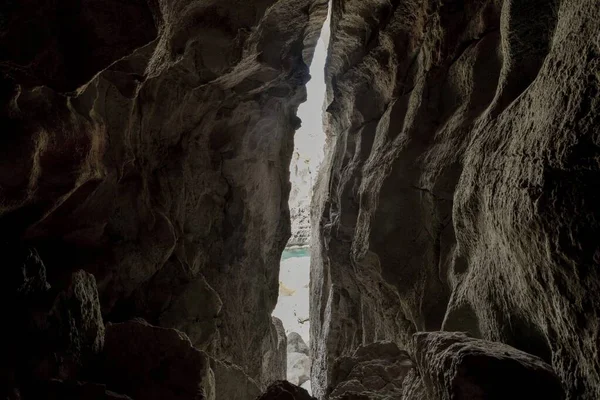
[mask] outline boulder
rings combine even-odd
[[[291,332],[291,333],[287,335],[287,353],[301,353],[309,356],[309,349],[299,333],[295,332]]]
[[[501,343],[471,338],[462,333],[444,332],[422,332],[414,335],[414,356],[417,370],[430,400],[527,400],[536,398],[550,400],[565,400],[565,393],[560,380],[550,365],[537,357]]]
[[[310,379],[310,373],[311,363],[310,359],[306,354],[293,352],[295,353],[287,353],[287,380],[292,384],[300,386],[306,381]]]
[[[267,389],[265,393],[255,400],[316,400],[304,389],[290,383],[286,381],[277,381],[270,385]]]
[[[282,321],[276,317],[272,317],[272,324],[270,328],[270,335],[263,340],[262,373],[261,387],[265,388],[272,382],[284,379],[286,376],[287,356],[286,352],[287,340],[284,327]]]
[[[188,337],[178,330],[152,326],[141,319],[127,322],[107,325],[104,350],[103,380],[111,390],[128,395],[135,399],[144,399],[195,400],[200,399],[215,400],[215,381],[209,358],[205,353],[193,347]]]
[[[341,357],[336,360],[331,380],[332,384],[329,391],[329,399],[336,400],[366,399],[373,400],[400,399],[402,392],[402,384],[408,373],[412,368],[413,364],[407,352],[399,349],[396,344],[389,342],[377,342],[360,347],[350,356]]]
[[[254,400],[262,393],[258,383],[248,376],[239,366],[225,361],[221,361],[211,358],[210,365],[215,377],[215,400]]]

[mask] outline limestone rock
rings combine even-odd
[[[284,379],[286,375],[287,357],[287,340],[284,327],[282,321],[276,317],[272,317],[271,334],[264,339],[263,343],[262,382],[262,387],[266,387],[273,382]]]
[[[429,399],[442,400],[497,400],[506,399],[525,400],[535,398],[563,400],[565,396],[560,380],[550,366],[537,357],[515,349],[505,344],[470,338],[461,333],[439,332],[417,333],[414,338],[416,367],[426,389]]]
[[[287,381],[295,385],[300,386],[305,382],[310,379],[310,373],[311,363],[310,359],[307,355],[302,353],[293,352],[287,354]]]
[[[328,398],[334,400],[369,399],[369,400],[400,399],[402,394],[402,387],[404,379],[413,366],[412,362],[407,352],[399,349],[393,342],[378,342],[358,348],[352,356],[340,357],[335,363],[331,380],[331,385],[328,391]]]
[[[82,269],[95,275],[103,314],[108,321],[124,321],[141,316],[153,324],[179,328],[189,334],[194,344],[218,359],[235,363],[261,385],[274,377],[272,365],[263,366],[265,351],[284,368],[285,345],[277,348],[271,314],[277,300],[278,261],[290,235],[288,196],[290,188],[288,167],[293,151],[293,135],[300,123],[295,112],[305,98],[308,69],[319,30],[327,11],[327,0],[287,0],[243,1],[182,0],[146,1],[88,0],[75,3],[25,0],[4,2],[0,7],[0,167],[0,240],[34,242],[58,291],[66,285],[71,271]]]
[[[261,393],[258,383],[251,378],[247,376],[241,368],[233,364],[217,360],[211,358],[210,365],[215,377],[215,400],[255,400]]]
[[[476,337],[507,344],[537,356],[552,365],[566,387],[568,399],[600,398],[599,323],[600,248],[595,238],[600,235],[598,199],[600,94],[598,47],[600,3],[594,0],[552,1],[485,0],[470,2],[350,0],[333,3],[331,35],[327,68],[326,154],[313,199],[311,259],[311,346],[314,356],[311,382],[315,396],[324,396],[336,358],[349,355],[362,344],[388,339],[407,349],[416,331],[464,331]]]
[[[312,191],[314,176],[316,172],[311,170],[312,165],[309,159],[305,158],[306,156],[296,151],[292,158],[290,168],[290,177],[291,187],[289,199],[291,230],[291,236],[287,244],[289,246],[308,246],[310,243],[310,202]]]
[[[309,356],[309,349],[300,334],[296,332],[292,332],[287,335],[287,353],[301,353]]]
[[[301,388],[286,381],[278,381],[269,386],[264,394],[255,400],[316,400],[310,396],[306,390]]]
[[[107,325],[104,352],[103,379],[111,390],[126,394],[135,399],[169,399],[173,400],[198,399],[215,400],[215,382],[208,355],[193,347],[188,337],[183,333],[176,330],[152,326],[141,319],[127,322]]]

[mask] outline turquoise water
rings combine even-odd
[[[300,248],[297,248],[285,249],[282,254],[281,261],[286,260],[291,258],[304,257],[308,257],[310,256],[310,252],[308,247],[304,247]]]

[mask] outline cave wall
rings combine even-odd
[[[0,7],[0,199],[0,239],[7,248],[18,245],[33,248],[44,263],[48,286],[59,289],[67,285],[73,271],[84,270],[94,275],[104,322],[122,322],[139,316],[151,324],[183,331],[194,346],[220,362],[235,364],[262,387],[285,376],[285,337],[270,316],[277,300],[279,259],[290,233],[288,204],[290,161],[293,149],[293,135],[300,123],[295,112],[305,96],[308,68],[327,9],[326,0],[195,1],[139,0],[126,3],[112,0],[5,1]],[[19,267],[7,263],[5,269]]]
[[[598,256],[600,157],[600,3],[593,0],[518,0],[438,1],[333,0],[327,73],[326,153],[313,198],[311,273],[311,332],[313,393],[318,397],[332,392],[332,369],[337,359],[349,356],[362,345],[383,340],[393,341],[402,349],[410,349],[415,331],[464,331],[475,337],[504,343],[548,361],[560,377],[569,399],[594,399],[600,397]]]

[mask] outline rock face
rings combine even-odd
[[[289,198],[290,215],[291,225],[291,236],[288,242],[288,246],[308,246],[310,243],[310,201],[312,193],[313,181],[316,174],[311,168],[310,159],[305,158],[298,152],[294,152],[291,162],[290,169],[290,176],[291,188]]]
[[[287,337],[287,367],[286,371],[287,381],[300,387],[310,380],[310,375],[311,361],[308,347],[302,338],[301,335],[295,332],[291,332]]]
[[[278,380],[283,376],[286,376],[287,356],[287,340],[284,327],[282,321],[275,317],[272,317],[274,327],[271,331],[269,338],[263,342],[263,351],[262,349],[263,360],[262,364],[263,368],[261,376],[263,387],[267,386],[271,383]]]
[[[549,365],[536,357],[501,343],[471,338],[462,333],[446,332],[422,332],[414,335],[411,347],[412,356],[391,342],[377,342],[358,348],[352,356],[338,358],[334,366],[331,382],[326,398],[334,400],[486,400],[514,399],[525,400],[535,398],[564,400],[564,393],[560,380]]]
[[[395,344],[390,342],[378,342],[359,347],[352,356],[341,357],[337,359],[333,369],[331,382],[327,391],[329,398],[333,400],[364,399],[374,400],[401,399],[404,379],[413,366],[411,359],[406,351],[399,350]]]
[[[80,398],[251,399],[274,380],[285,378],[287,342],[280,323],[270,317],[277,300],[280,255],[290,236],[289,183],[298,105],[305,99],[308,70],[319,29],[326,16],[327,0],[148,0],[8,1],[0,4],[0,309],[7,338],[0,344],[0,397],[9,399]],[[493,393],[516,397],[490,369],[530,385],[526,394],[560,398],[559,379],[568,400],[600,398],[600,207],[600,3],[596,0],[349,0],[332,2],[330,51],[327,69],[327,153],[317,184],[311,216],[311,317],[312,389],[319,398],[403,397],[407,399],[491,398]],[[276,382],[261,399],[311,399],[305,391],[287,382]],[[306,206],[296,213],[301,238],[306,238]],[[407,371],[400,348],[409,351],[417,367]],[[414,333],[461,330],[480,341],[449,333]]]
[[[264,0],[252,2],[199,0],[122,2],[111,0],[87,0],[71,3],[47,1],[5,1],[0,7],[0,149],[0,241],[34,246],[45,265],[44,270],[24,268],[23,281],[11,288],[22,294],[37,291],[46,296],[46,283],[59,291],[68,286],[73,272],[83,270],[94,276],[101,305],[75,325],[92,351],[100,345],[101,320],[93,326],[101,311],[105,321],[120,322],[141,316],[151,324],[187,332],[193,344],[216,359],[238,365],[246,376],[265,387],[272,380],[285,378],[285,341],[270,317],[277,299],[279,257],[290,235],[288,201],[290,163],[294,130],[301,124],[295,113],[304,98],[310,60],[327,7],[327,0]],[[81,275],[58,305],[58,316],[79,315],[91,298],[89,275]]]
[[[311,364],[310,359],[307,355],[300,353],[287,353],[287,380],[291,383],[299,386],[303,385],[306,381],[310,380],[310,370]]]
[[[475,337],[505,343],[550,362],[566,388],[567,399],[600,398],[599,324],[600,284],[598,183],[600,176],[600,101],[599,2],[592,0],[556,1],[423,1],[351,0],[333,3],[330,51],[326,73],[328,146],[314,198],[311,267],[311,348],[314,352],[311,383],[315,396],[322,397],[331,381],[336,358],[350,355],[362,344],[386,339],[408,349],[413,332],[434,330],[463,330]]]
[[[259,388],[259,384],[245,374],[241,368],[233,364],[211,359],[211,367],[215,376],[215,400],[225,399],[240,400],[254,400],[262,393]]]
[[[439,332],[418,333],[414,337],[414,348],[417,374],[422,381],[429,399],[450,400],[485,400],[520,399],[525,400],[534,398],[564,400],[564,393],[560,380],[551,367],[539,358],[515,349],[504,344],[470,338],[461,333]],[[408,400],[415,397],[404,397]]]
[[[287,335],[287,353],[301,353],[306,355],[310,355],[309,349],[307,345],[300,334],[296,332],[292,332]]]
[[[314,400],[314,398],[309,395],[306,390],[301,388],[286,381],[278,381],[269,386],[266,392],[256,400]]]
[[[208,356],[203,352],[193,347],[191,342],[187,336],[176,330],[151,326],[144,321],[132,321],[123,323],[107,325],[103,362],[104,381],[111,387],[136,399],[152,399],[195,400],[200,399],[215,400],[215,391],[214,377]]]

